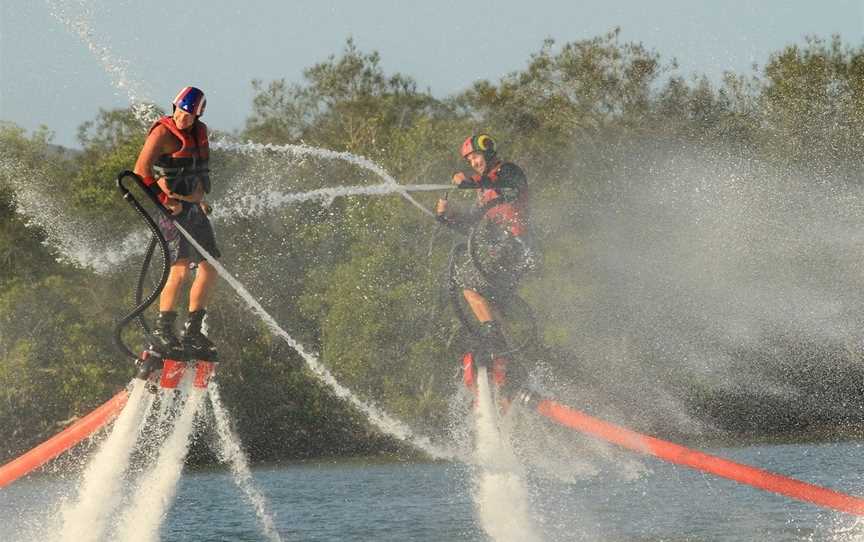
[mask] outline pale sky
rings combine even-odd
[[[55,142],[74,147],[77,125],[93,118],[99,108],[127,107],[130,92],[168,107],[177,90],[188,83],[201,87],[209,97],[205,119],[211,127],[229,131],[241,128],[251,109],[251,79],[301,81],[302,69],[341,51],[349,35],[363,52],[379,51],[386,73],[403,72],[440,98],[468,88],[476,79],[494,79],[523,68],[548,36],[560,43],[593,37],[620,25],[624,41],[638,41],[660,53],[664,60],[678,59],[681,74],[702,73],[716,80],[725,69],[747,74],[753,63],[764,64],[769,54],[789,44],[802,42],[805,35],[841,35],[847,44],[857,47],[864,43],[864,1],[838,0],[807,2],[772,0],[594,0],[472,1],[320,0],[314,1],[238,0],[0,0],[0,120],[11,121],[29,130],[45,123],[56,133]],[[95,52],[52,12],[79,22],[78,30],[89,32],[91,44],[104,48]],[[123,73],[105,70],[99,57]],[[116,88],[122,80],[128,87]]]

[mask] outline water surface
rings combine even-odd
[[[549,541],[582,540],[637,541],[864,540],[864,527],[859,527],[855,518],[649,459],[643,459],[644,472],[635,478],[607,468],[595,475],[567,482],[550,478],[529,467],[527,481],[531,509],[538,536]],[[472,468],[460,464],[342,461],[260,467],[254,470],[256,483],[269,502],[279,532],[285,540],[322,541],[487,541],[477,519],[472,493]],[[181,479],[175,501],[162,524],[162,540],[180,541],[263,540],[258,521],[228,472],[220,469],[187,470]],[[850,493],[864,496],[864,450],[859,442],[842,443],[759,445],[737,448],[716,448],[706,451]],[[62,495],[73,492],[75,481],[52,475],[41,475],[22,480],[0,492],[0,541],[44,541],[35,533],[50,520]]]

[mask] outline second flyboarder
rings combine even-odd
[[[493,310],[493,302],[506,304],[525,274],[535,266],[535,256],[528,239],[528,201],[527,178],[519,165],[498,158],[495,141],[487,134],[469,136],[462,144],[461,154],[474,172],[472,176],[458,171],[451,180],[459,189],[477,190],[476,206],[470,213],[459,215],[448,211],[448,199],[439,199],[436,210],[438,220],[471,235],[475,244],[483,247],[465,250],[456,265],[453,279],[462,290],[462,295],[479,323],[479,327],[471,359],[477,363],[492,367],[496,382],[503,383],[506,360],[503,355],[508,349],[502,330]],[[466,375],[474,371],[466,362]]]

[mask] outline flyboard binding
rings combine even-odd
[[[215,374],[217,362],[199,359],[174,359],[180,357],[175,354],[164,358],[156,351],[149,349],[142,353],[138,363],[138,370],[136,378],[148,381],[150,391],[155,392],[157,388],[170,389],[176,389],[188,368],[193,367],[195,371],[193,386],[197,388],[206,388],[210,380]]]

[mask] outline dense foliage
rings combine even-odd
[[[837,402],[860,406],[858,355],[840,339],[809,336],[783,325],[755,330],[758,340],[746,343],[711,333],[691,319],[646,311],[642,320],[614,305],[621,286],[598,261],[617,255],[599,254],[603,220],[620,211],[619,224],[636,219],[632,207],[615,208],[631,180],[681,158],[765,164],[766,170],[826,181],[841,187],[857,186],[864,129],[864,50],[817,39],[776,52],[755,75],[727,74],[719,85],[699,77],[684,79],[656,53],[639,44],[622,43],[617,30],[593,39],[563,44],[547,41],[523,69],[494,82],[478,81],[462,94],[442,99],[419,90],[410,76],[387,74],[377,53],[364,54],[349,40],[343,52],[305,70],[303,83],[254,81],[253,111],[238,138],[263,143],[299,143],[367,156],[404,182],[446,182],[452,170],[463,167],[454,151],[465,135],[482,129],[495,135],[505,155],[529,172],[537,240],[544,254],[543,267],[525,282],[520,294],[535,308],[542,343],[521,361],[555,375],[549,387],[646,429],[694,435],[709,427],[758,435],[791,434],[860,422],[862,409],[836,409]],[[235,217],[218,230],[227,264],[269,307],[287,331],[319,353],[325,365],[354,391],[428,433],[443,429],[458,359],[466,344],[441,293],[450,232],[435,232],[434,223],[396,198],[349,198],[324,206],[317,202],[298,203],[254,218]],[[132,371],[110,344],[113,322],[131,305],[136,257],[100,273],[63,261],[43,223],[28,219],[28,202],[19,199],[22,183],[30,183],[79,222],[103,225],[99,230],[69,233],[113,240],[138,228],[133,215],[117,196],[111,184],[118,171],[131,168],[147,129],[128,111],[104,111],[80,129],[81,152],[69,153],[51,146],[47,130],[28,135],[12,125],[0,129],[0,337],[0,459],[11,457],[46,437],[126,383]],[[242,438],[257,459],[362,453],[395,447],[309,374],[299,356],[249,315],[224,284],[211,308],[212,330],[224,358],[219,379]],[[710,379],[663,343],[673,330],[724,360]],[[293,176],[312,188],[340,185],[358,171],[332,162],[324,172],[295,162]],[[250,159],[224,153],[215,157],[216,197],[230,198],[225,180],[242,175]],[[779,394],[724,383],[737,372],[787,390]],[[711,268],[710,248],[682,256],[699,274]],[[667,309],[680,284],[670,280],[661,296],[646,301]],[[796,269],[806,269],[825,253],[795,254]],[[634,260],[628,271],[650,275],[655,262]],[[126,339],[141,344],[141,332],[131,331]],[[419,197],[430,208],[435,196]]]

